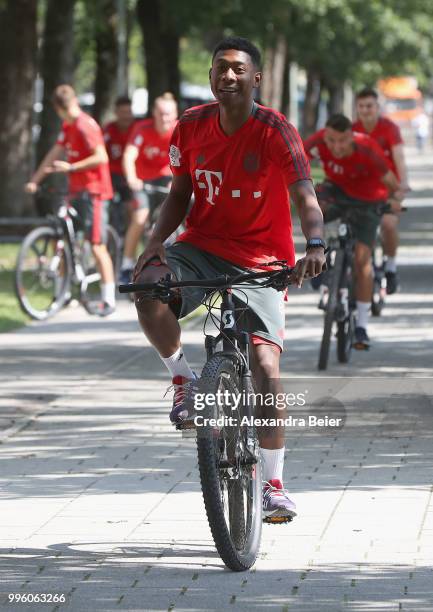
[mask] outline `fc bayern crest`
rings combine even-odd
[[[257,154],[253,152],[248,152],[245,156],[243,160],[243,166],[246,171],[250,173],[255,172],[259,169],[260,161],[260,160]]]

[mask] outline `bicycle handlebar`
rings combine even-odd
[[[284,290],[290,283],[290,276],[294,269],[283,264],[282,270],[242,273],[235,276],[228,276],[226,275],[210,279],[206,279],[189,281],[171,281],[169,276],[156,282],[148,283],[132,283],[119,285],[119,293],[146,292],[152,293],[152,297],[157,298],[159,293],[162,294],[173,289],[198,287],[202,287],[210,289],[228,289],[236,285],[240,285],[252,280],[265,279],[269,281],[259,285],[261,287],[267,287],[272,286],[278,290]],[[272,262],[268,265],[275,265],[281,262]]]

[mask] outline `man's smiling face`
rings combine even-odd
[[[253,63],[249,54],[243,51],[232,49],[218,51],[213,60],[210,72],[210,82],[212,91],[215,97],[220,103],[228,106],[241,104],[252,96],[252,90],[260,85],[261,74]]]

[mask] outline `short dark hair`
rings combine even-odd
[[[370,87],[365,87],[359,91],[356,95],[356,100],[369,97],[372,97],[378,100],[378,94],[376,90],[374,88]]]
[[[132,105],[132,101],[130,97],[126,95],[124,95],[116,98],[115,103],[115,107],[126,105]]]
[[[328,118],[326,123],[326,127],[329,127],[339,132],[344,132],[352,129],[352,123],[349,118],[342,114],[334,114]]]
[[[214,49],[212,57],[212,62],[218,52],[225,50],[235,49],[247,53],[250,57],[253,63],[256,68],[261,68],[261,54],[258,48],[250,41],[244,38],[238,37],[228,37],[223,39],[218,43]]]

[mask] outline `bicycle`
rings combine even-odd
[[[353,269],[353,255],[355,243],[351,229],[350,217],[353,210],[365,208],[368,204],[355,204],[349,201],[344,207],[345,201],[339,200],[339,204],[343,205],[337,232],[337,236],[330,237],[328,241],[327,268],[325,279],[328,286],[327,301],[322,306],[324,313],[324,324],[318,362],[318,369],[323,370],[327,369],[332,332],[335,322],[337,326],[336,334],[337,344],[336,348],[338,362],[343,363],[348,363],[351,355],[355,325],[356,302]],[[389,204],[378,205],[377,211],[379,216],[390,210]],[[377,283],[382,282],[377,271]],[[373,291],[373,300],[375,295]]]
[[[45,320],[55,315],[72,297],[72,289],[75,285],[79,290],[79,300],[89,314],[93,314],[90,304],[92,298],[99,294],[100,275],[96,268],[90,242],[85,238],[82,220],[79,214],[63,194],[54,193],[55,197],[60,196],[61,202],[56,214],[48,215],[45,220],[46,224],[34,229],[24,238],[18,254],[15,272],[15,290],[21,309],[32,318],[36,320]],[[107,226],[107,247],[111,256],[116,276],[120,262],[120,239],[113,227]]]
[[[189,287],[204,287],[209,290],[205,302],[208,312],[204,326],[207,360],[199,379],[194,382],[195,392],[189,400],[194,404],[198,390],[204,398],[208,393],[218,398],[218,390],[224,398],[220,402],[206,403],[203,409],[203,426],[196,424],[197,435],[196,439],[201,486],[208,520],[217,551],[228,568],[234,571],[248,570],[256,560],[260,544],[262,518],[262,483],[259,444],[255,424],[251,419],[254,415],[254,384],[250,369],[249,346],[249,334],[239,328],[236,313],[239,309],[235,307],[232,295],[232,287],[246,287],[248,282],[263,280],[251,286],[258,288],[271,286],[282,291],[290,284],[291,269],[283,261],[270,263],[281,267],[277,270],[246,273],[231,277],[227,276],[193,281],[170,281],[170,275],[156,283],[119,285],[120,293],[135,293],[167,303],[175,296],[174,290]],[[216,322],[219,332],[216,336],[206,333],[206,324],[209,318]],[[215,303],[214,296],[221,296],[220,317],[217,323],[212,312]],[[229,399],[234,397],[242,398],[235,410]],[[223,418],[231,416],[233,420],[227,423]],[[220,425],[215,424],[222,417],[224,422]],[[274,519],[266,522],[282,522]]]
[[[355,326],[355,319],[354,315],[355,305],[352,269],[353,265],[353,254],[354,242],[348,221],[349,211],[345,210],[342,213],[336,237],[331,237],[328,241],[327,263],[326,279],[328,287],[327,300],[323,307],[324,311],[324,323],[322,339],[319,353],[318,370],[325,370],[328,362],[332,330],[335,322],[337,323],[337,357],[339,362],[344,363],[349,362],[352,346],[352,342]]]

